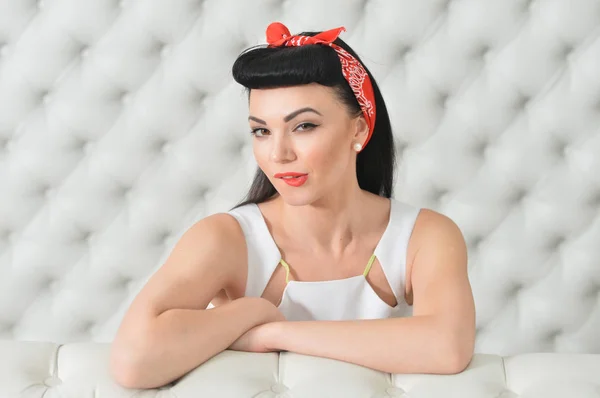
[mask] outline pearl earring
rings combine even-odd
[[[353,147],[354,147],[354,149],[358,152],[362,149],[362,145],[359,143],[355,143]]]

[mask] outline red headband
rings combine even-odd
[[[366,140],[363,145],[363,149],[366,146],[370,139],[374,130],[376,113],[374,93],[370,78],[361,63],[349,53],[333,42],[345,28],[341,27],[322,32],[314,36],[309,36],[291,35],[289,30],[286,26],[279,22],[273,22],[267,27],[266,36],[269,47],[290,46],[300,46],[312,44],[321,44],[331,46],[336,52],[341,62],[343,75],[348,82],[357,99],[369,128],[369,132]]]

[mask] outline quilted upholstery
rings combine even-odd
[[[274,353],[262,354],[227,351],[222,352],[174,383],[155,389],[142,390],[122,388],[113,381],[108,372],[108,345],[104,343],[70,343],[62,346],[41,342],[0,342],[0,397],[49,398],[121,398],[130,397],[185,398],[208,397],[231,398],[253,397],[262,398],[383,398],[391,397],[412,398],[443,398],[447,397],[466,398],[600,398],[600,354],[584,354],[537,353],[503,357],[489,354],[477,354],[465,371],[455,375],[400,374],[392,375],[343,362],[291,353]]]
[[[327,382],[343,376],[345,392],[383,394],[382,387],[394,385],[415,397],[436,396],[455,388],[481,397],[598,396],[600,331],[600,0],[246,0],[0,0],[0,338],[13,343],[2,346],[0,392],[28,387],[32,397],[44,394],[43,380],[57,371],[63,387],[52,387],[45,396],[121,396],[107,384],[95,384],[89,377],[104,379],[103,357],[127,306],[151,274],[160,266],[181,234],[198,219],[229,208],[243,197],[255,168],[248,131],[246,97],[230,76],[230,66],[241,50],[264,40],[264,29],[273,19],[282,21],[294,32],[346,26],[342,37],[355,48],[378,81],[390,112],[399,158],[394,197],[445,213],[459,224],[469,244],[469,271],[477,305],[477,352],[482,353],[472,370],[457,377],[397,376],[391,384],[383,375],[290,354],[255,357],[226,353],[173,389],[178,397],[193,396],[191,385],[202,385],[216,396],[235,395],[234,377],[243,379],[248,391],[266,391],[262,396],[327,396]],[[294,392],[268,392],[276,379]],[[316,363],[325,373],[306,373]],[[264,367],[245,367],[260,360]],[[65,344],[57,357],[55,344]],[[321,391],[313,383],[323,381]]]

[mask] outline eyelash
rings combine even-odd
[[[304,126],[308,126],[308,128],[304,128],[303,132],[304,131],[311,130],[319,126],[312,123],[306,122],[298,125],[297,127]],[[256,129],[252,129],[250,132],[251,135],[256,136],[256,132],[260,130],[267,130],[263,128],[254,128]]]

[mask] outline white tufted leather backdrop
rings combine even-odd
[[[533,352],[600,353],[600,0],[418,0],[239,1],[229,0],[0,0],[0,339],[66,342],[110,342],[126,307],[154,270],[160,266],[181,234],[198,219],[233,206],[246,191],[255,168],[248,131],[246,98],[229,71],[240,50],[263,41],[267,23],[280,19],[294,32],[346,26],[342,38],[355,48],[379,82],[390,113],[400,157],[394,196],[413,204],[441,211],[457,221],[470,245],[469,269],[477,306],[477,351],[500,355]]]

